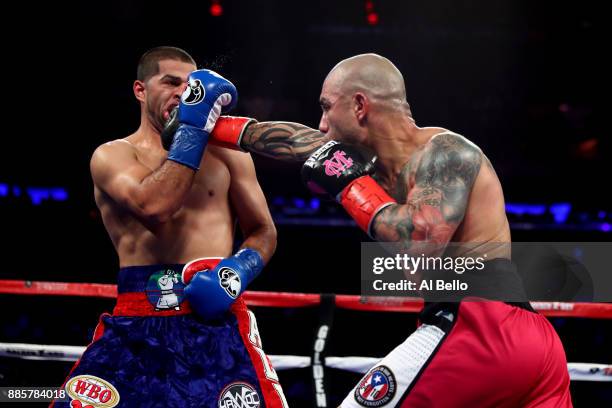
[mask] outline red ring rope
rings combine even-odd
[[[7,294],[30,295],[50,295],[113,298],[117,297],[117,287],[113,284],[30,281],[19,280],[0,280],[0,293]],[[420,312],[423,305],[422,299],[413,298],[381,297],[372,297],[366,298],[356,295],[336,295],[336,307],[345,309],[367,311]],[[612,304],[606,303],[543,302],[531,302],[532,306],[546,316],[553,317],[578,317],[612,319]],[[278,292],[247,291],[244,295],[248,306],[277,307],[306,307],[319,305],[321,298],[320,294],[313,294]]]

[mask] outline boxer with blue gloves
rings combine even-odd
[[[142,55],[133,89],[141,110],[139,127],[132,135],[101,144],[92,155],[91,167],[96,203],[119,260],[117,303],[112,314],[102,315],[93,340],[68,376],[64,387],[70,399],[55,402],[55,407],[100,406],[135,407],[192,407],[213,408],[234,406],[236,400],[261,408],[286,408],[287,404],[275,371],[263,351],[255,317],[240,295],[273,255],[276,244],[276,231],[249,154],[208,144],[219,115],[232,109],[237,104],[237,91],[231,82],[212,71],[198,70],[192,58],[185,51],[172,47],[158,47]],[[238,223],[244,236],[243,249],[232,255],[235,229]],[[173,111],[175,127],[171,140],[165,140],[161,132]]]
[[[200,162],[208,141],[209,135],[221,113],[230,110],[236,105],[237,91],[233,84],[213,71],[203,69],[192,72],[189,76],[187,87],[175,112],[177,125],[169,148],[168,159],[196,170],[200,168]],[[203,317],[210,319],[217,318],[230,309],[231,305],[263,268],[263,258],[255,249],[245,248],[233,256],[222,261],[211,271],[207,269],[197,270],[203,263],[197,260],[189,262],[183,269],[183,281],[186,285],[184,293],[192,308]]]
[[[199,169],[201,159],[207,144],[209,135],[216,123],[221,113],[231,110],[237,103],[237,91],[233,84],[213,71],[203,69],[192,72],[189,76],[187,87],[181,98],[178,108],[178,126],[174,135],[174,139],[169,149],[168,159],[182,164],[195,170]]]

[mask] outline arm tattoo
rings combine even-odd
[[[262,155],[281,160],[290,161],[304,161],[319,147],[329,140],[325,134],[300,124],[289,122],[262,122],[248,126],[243,137],[242,146],[248,150]]]
[[[435,137],[405,165],[398,178],[397,192],[399,204],[387,207],[374,220],[374,230],[376,238],[381,241],[401,242],[409,244],[415,241],[422,241],[445,245],[451,238],[464,216],[470,192],[483,162],[482,152],[468,140],[456,134],[444,133]]]

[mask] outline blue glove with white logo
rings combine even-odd
[[[203,69],[192,72],[188,79],[188,86],[182,95],[178,110],[178,126],[168,153],[168,159],[189,167],[195,170],[199,169],[201,159],[208,141],[208,137],[221,113],[225,113],[231,110],[237,104],[237,90],[233,84],[213,71]]]
[[[183,291],[186,298],[195,312],[206,319],[218,318],[229,309],[235,300],[239,297],[254,278],[258,276],[264,265],[261,255],[255,250],[248,248],[244,248],[231,257],[223,259],[212,269],[208,269],[209,259],[197,260],[187,263],[183,269],[183,282],[188,283]],[[186,282],[188,276],[193,276],[190,281]]]

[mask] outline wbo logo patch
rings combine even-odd
[[[154,306],[156,311],[171,310],[169,309],[180,310],[180,305],[184,299],[184,290],[185,286],[181,280],[178,273],[170,269],[166,269],[155,273],[150,276],[145,291],[148,301]]]
[[[230,297],[236,299],[240,293],[241,289],[241,281],[239,275],[232,269],[228,267],[223,267],[219,269],[218,274],[220,281],[222,287]]]
[[[379,407],[385,405],[394,397],[396,390],[396,381],[392,372],[387,366],[378,366],[371,370],[363,379],[356,388],[354,393],[354,397],[358,404],[367,407]]]
[[[230,384],[224,388],[220,395],[218,402],[218,408],[256,408],[260,407],[261,401],[260,397],[255,388],[248,383],[236,382]]]
[[[65,385],[65,389],[72,400],[71,407],[76,408],[102,407],[107,408],[115,407],[119,403],[120,399],[119,393],[112,384],[98,377],[90,375],[79,375],[69,380]]]

